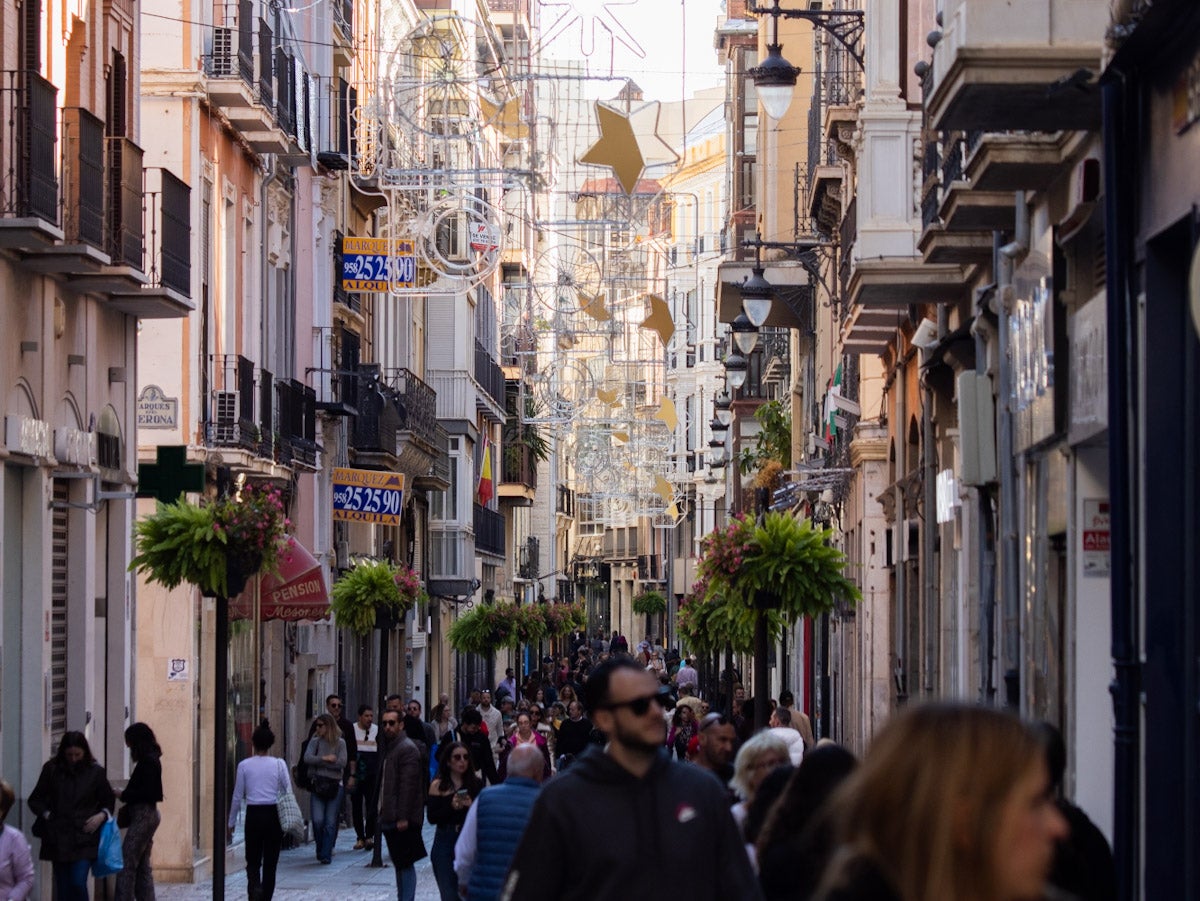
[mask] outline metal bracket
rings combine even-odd
[[[770,15],[775,18],[799,19],[811,22],[814,26],[828,33],[843,46],[857,64],[860,70],[865,70],[863,43],[865,31],[864,10],[842,9],[782,9],[778,0],[774,0],[774,4],[769,7],[752,2],[747,6],[747,10],[756,15]]]
[[[114,500],[134,500],[137,496],[136,491],[106,491],[101,488],[101,479],[98,473],[87,471],[65,471],[54,473],[53,478],[75,480],[84,479],[91,480],[93,484],[92,501],[84,503],[57,501],[52,499],[49,503],[49,509],[83,509],[96,514],[104,503]]]

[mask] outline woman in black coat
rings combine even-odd
[[[44,765],[37,783],[28,800],[29,807],[36,817],[33,833],[41,839],[39,858],[52,863],[57,901],[85,901],[89,898],[87,883],[90,866],[98,854],[100,827],[111,815],[116,799],[103,767],[94,759],[84,733],[70,730],[63,735],[57,754]]]
[[[162,751],[151,728],[145,723],[137,722],[127,728],[124,735],[134,766],[129,782],[120,796],[123,805],[117,823],[127,830],[123,842],[124,867],[117,877],[116,901],[154,901],[155,893],[150,860],[154,835],[160,823],[160,814],[156,805],[163,800],[161,756]]]

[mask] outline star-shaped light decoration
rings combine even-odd
[[[627,197],[633,195],[647,166],[675,162],[679,157],[657,133],[660,105],[657,101],[646,103],[626,114],[597,100],[595,107],[601,137],[577,160],[585,164],[610,167]]]
[[[651,312],[639,327],[657,332],[664,347],[668,345],[674,333],[675,329],[669,306],[663,299],[652,294],[649,298],[651,308]]]
[[[636,0],[539,0],[544,12],[541,21],[548,24],[542,30],[541,45],[545,46],[573,30],[574,25],[579,24],[579,47],[583,56],[589,57],[596,51],[598,31],[611,56],[616,44],[622,44],[638,58],[645,58],[646,52],[620,20],[613,8],[637,6]]]

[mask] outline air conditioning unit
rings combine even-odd
[[[213,28],[213,42],[210,69],[210,75],[217,77],[232,77],[235,73],[235,67],[234,32],[232,28],[219,26]]]
[[[239,437],[239,395],[237,391],[217,390],[214,394],[214,408],[213,440],[218,443],[236,442]]]

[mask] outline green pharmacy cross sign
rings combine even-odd
[[[205,481],[205,468],[203,464],[190,464],[186,462],[187,446],[158,446],[155,464],[145,463],[139,465],[137,495],[141,497],[153,497],[163,502],[174,502],[184,492],[203,492]]]

